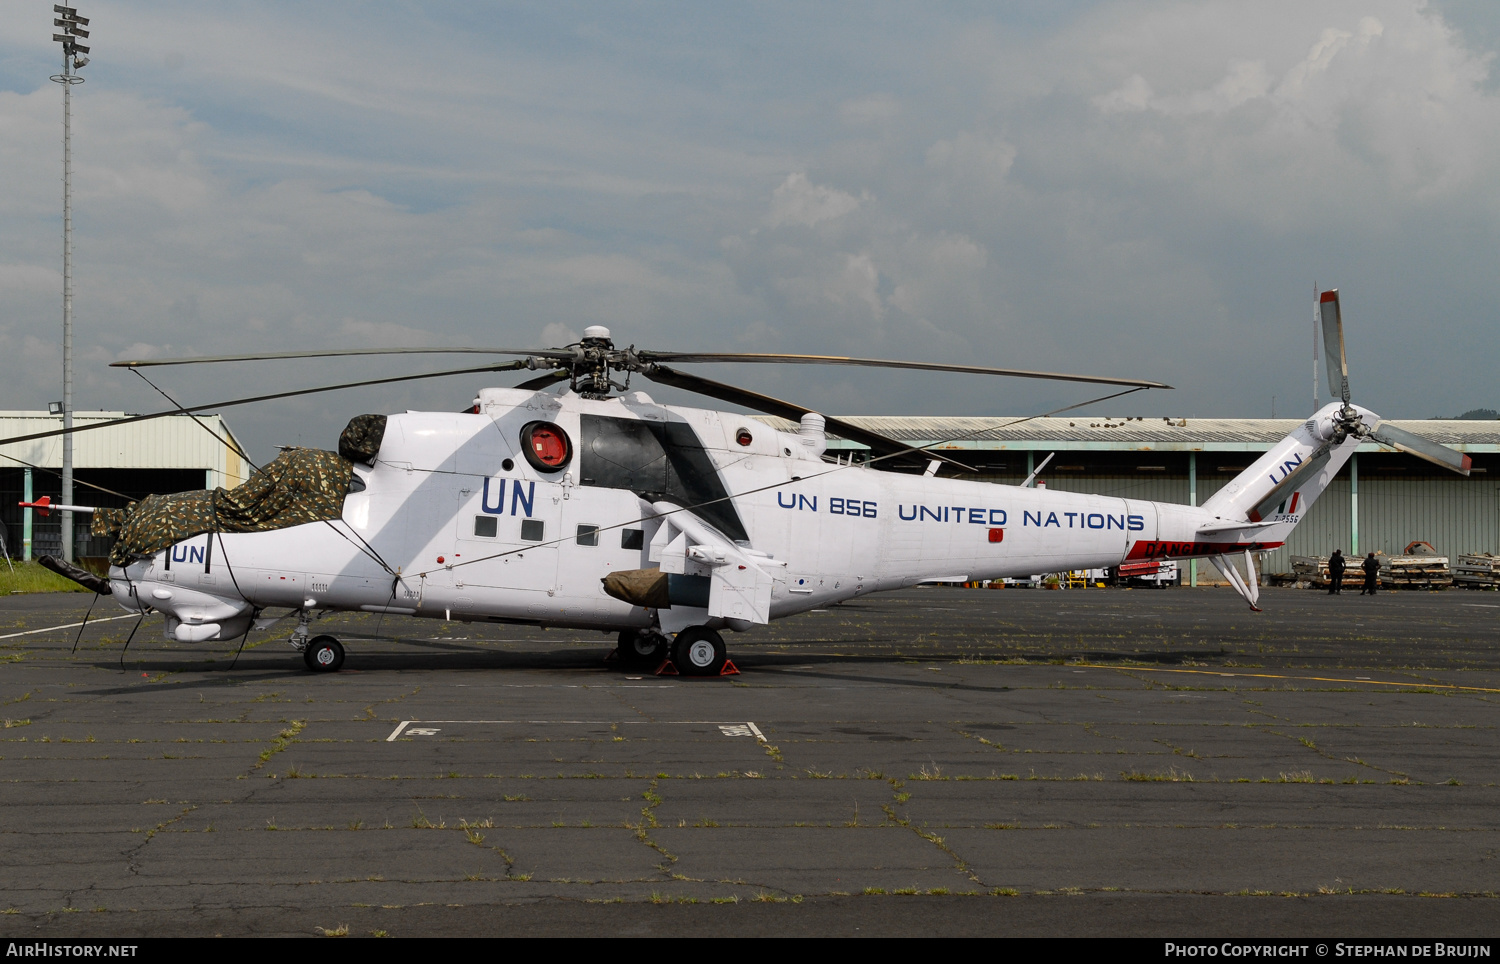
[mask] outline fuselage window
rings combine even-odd
[[[622,549],[633,549],[638,550],[643,548],[643,530],[627,528],[622,530],[621,539],[621,545]]]
[[[477,537],[487,537],[492,538],[497,535],[497,525],[498,521],[496,517],[491,515],[483,515],[474,517],[474,535]]]
[[[579,476],[600,487],[624,489],[649,502],[665,501],[691,509],[732,540],[748,539],[744,526],[707,450],[687,423],[628,419],[583,414],[580,421]]]
[[[577,526],[576,540],[577,544],[583,546],[597,546],[599,543],[599,528],[594,525],[581,524]]]
[[[544,539],[545,529],[543,520],[527,519],[521,522],[521,540],[539,542]]]

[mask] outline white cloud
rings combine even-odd
[[[538,341],[539,346],[563,346],[573,344],[579,341],[580,337],[576,330],[560,323],[553,322],[542,328]]]
[[[766,223],[772,227],[794,224],[810,227],[821,222],[842,217],[857,210],[861,204],[861,199],[833,188],[812,184],[805,173],[789,174],[785,181],[774,190]]]
[[[845,124],[857,127],[878,127],[886,125],[895,120],[901,112],[901,105],[898,99],[887,94],[875,94],[846,101],[839,108],[841,118]]]
[[[1093,102],[1097,108],[1106,113],[1137,112],[1146,110],[1151,104],[1153,92],[1148,82],[1139,74],[1132,74],[1119,88],[1093,98]]]
[[[1018,153],[1015,145],[997,137],[964,131],[949,139],[937,141],[926,152],[927,167],[950,178],[975,181],[980,183],[1002,181],[1010,171]]]

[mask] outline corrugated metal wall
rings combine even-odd
[[[1500,488],[1493,479],[1483,476],[1471,480],[1434,478],[1373,479],[1361,477],[1359,484],[1359,552],[1382,551],[1393,554],[1403,551],[1409,541],[1427,540],[1442,554],[1454,556],[1460,553],[1500,551]]]

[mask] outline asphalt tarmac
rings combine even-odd
[[[826,935],[831,936],[1500,937],[1500,594],[1460,591],[1332,597],[1311,591],[1265,590],[1258,615],[1227,590],[969,590],[930,588],[876,596],[727,638],[740,676],[702,680],[629,672],[603,660],[614,642],[601,634],[368,616],[332,616],[315,627],[344,639],[349,660],[338,674],[312,675],[285,643],[289,622],[253,636],[236,663],[233,643],[169,644],[151,616],[121,655],[135,617],[90,623],[74,646],[88,595],[11,596],[0,603],[0,937],[224,935]],[[105,600],[93,615],[120,616]]]

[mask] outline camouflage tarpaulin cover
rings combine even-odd
[[[339,454],[352,462],[373,463],[381,446],[388,419],[386,415],[366,414],[352,418],[341,434],[339,444]]]
[[[670,608],[668,573],[654,570],[630,570],[614,571],[601,579],[605,593],[615,598],[635,605],[652,608]]]
[[[96,509],[91,530],[94,536],[116,537],[109,556],[112,565],[125,566],[136,556],[153,554],[194,535],[212,531],[233,532],[268,531],[307,523],[340,518],[352,475],[352,462],[335,453],[301,448],[287,450],[241,485],[229,491],[223,488],[153,496],[119,509]]]

